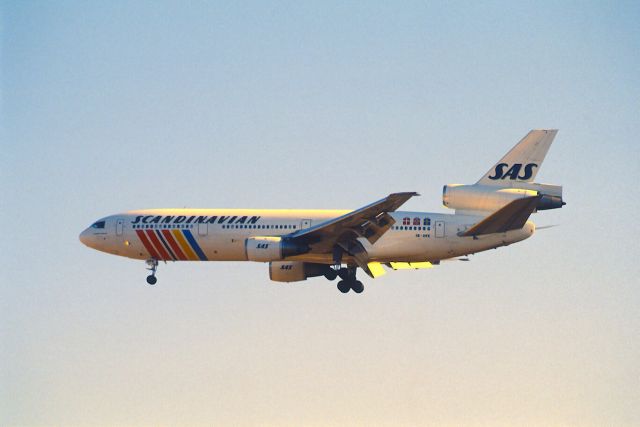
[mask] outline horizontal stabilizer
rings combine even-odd
[[[541,196],[533,196],[515,200],[498,210],[481,221],[462,234],[462,236],[475,236],[487,234],[498,233],[519,229],[523,227],[531,214],[535,210]]]

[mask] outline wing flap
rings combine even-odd
[[[387,273],[379,262],[369,262],[367,265],[372,277],[375,278],[379,277]]]
[[[495,212],[473,226],[465,232],[460,236],[475,236],[487,234],[499,233],[522,228],[525,224],[531,214],[535,210],[541,196],[534,196],[530,197],[526,197],[513,201]]]
[[[426,269],[433,268],[433,264],[430,262],[391,262],[387,264],[394,270],[417,269]]]

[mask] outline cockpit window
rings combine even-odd
[[[95,223],[91,226],[91,228],[98,229],[104,229],[105,227],[105,221],[99,221]]]

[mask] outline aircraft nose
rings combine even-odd
[[[84,245],[89,246],[90,246],[90,240],[89,229],[86,229],[80,233],[79,238],[79,239]]]

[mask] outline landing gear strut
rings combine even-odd
[[[147,271],[148,269],[151,273],[151,274],[147,276],[146,280],[149,285],[155,285],[157,281],[157,279],[155,276],[157,269],[158,265],[158,261],[155,259],[150,259],[145,262],[148,266]]]
[[[338,290],[343,293],[346,293],[352,290],[357,293],[362,293],[364,289],[364,285],[356,279],[356,273],[357,267],[350,267],[346,268],[342,268],[337,272],[341,279],[337,285]]]

